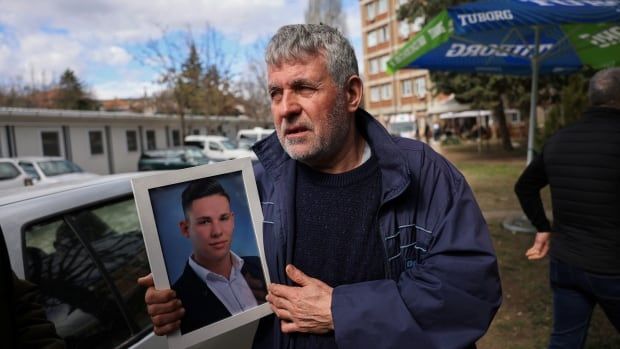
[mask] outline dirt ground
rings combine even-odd
[[[551,327],[551,294],[548,282],[548,259],[532,263],[524,257],[525,250],[532,244],[533,234],[511,233],[501,227],[502,220],[509,215],[521,214],[520,206],[513,191],[514,184],[525,166],[525,151],[521,149],[510,152],[502,151],[498,146],[493,144],[479,153],[475,144],[437,149],[452,162],[466,177],[487,220],[498,258],[503,291],[503,303],[488,332],[478,343],[479,349],[517,349],[546,348]],[[591,322],[586,348],[593,349],[620,348],[620,336],[609,322],[598,306]],[[547,190],[542,192],[547,211],[551,209],[549,192]]]

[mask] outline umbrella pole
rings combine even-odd
[[[538,26],[534,26],[535,38],[535,45],[534,49],[535,51],[531,61],[532,67],[532,77],[530,111],[530,115],[528,135],[527,156],[527,164],[532,162],[534,154],[534,146],[536,123],[536,115],[538,91],[539,59],[540,35],[540,29]]]

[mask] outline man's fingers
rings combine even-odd
[[[137,281],[140,286],[147,287],[154,287],[154,282],[153,278],[152,273],[145,276],[139,278]]]
[[[269,303],[276,307],[281,309],[285,309],[289,310],[292,309],[293,305],[290,300],[284,297],[280,297],[274,294],[268,294],[266,298]]]
[[[164,303],[155,303],[147,305],[147,311],[149,315],[153,316],[162,314],[171,313],[182,309],[182,305],[181,301],[177,299],[172,300]]]
[[[269,293],[273,294],[275,296],[285,298],[290,298],[291,294],[291,293],[295,287],[271,283],[268,288]]]
[[[301,332],[299,327],[296,323],[287,321],[281,321],[281,331],[284,333],[290,333],[297,332]]]
[[[171,324],[169,324],[162,326],[154,326],[153,331],[156,335],[161,336],[170,334],[180,328],[180,321]]]
[[[176,294],[173,289],[157,290],[153,287],[149,287],[145,294],[145,300],[146,304],[153,304],[166,303],[176,299]]]
[[[157,315],[151,316],[152,323],[157,327],[165,327],[176,323],[180,321],[185,313],[185,310],[181,308],[173,312],[164,313]]]
[[[290,312],[287,310],[282,308],[278,308],[278,307],[272,304],[270,304],[270,306],[275,315],[280,319],[283,320],[291,321],[292,320],[292,316]]]
[[[305,286],[309,284],[312,278],[309,277],[300,270],[295,267],[291,264],[290,264],[286,266],[285,270],[289,278],[295,283],[301,286]]]

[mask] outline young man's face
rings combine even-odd
[[[346,95],[335,83],[329,74],[324,58],[319,55],[294,63],[268,67],[268,79],[271,98],[271,108],[277,135],[284,149],[293,159],[312,164],[328,158],[339,151],[351,129],[351,120],[347,112]]]
[[[206,267],[217,264],[229,257],[233,234],[234,226],[234,215],[230,208],[230,204],[227,198],[219,194],[195,199],[187,212],[187,219],[180,224],[182,234],[192,242],[194,253],[194,257],[196,261]]]

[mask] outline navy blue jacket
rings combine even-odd
[[[382,192],[379,212],[368,213],[378,215],[381,238],[384,242],[386,274],[385,279],[334,287],[332,306],[336,342],[340,349],[377,348],[474,348],[476,340],[485,333],[501,302],[501,288],[495,255],[485,221],[465,179],[452,165],[426,145],[415,140],[393,137],[369,114],[360,108],[356,114],[357,126],[378,160],[381,173]],[[294,210],[295,162],[284,151],[274,134],[255,145],[254,149],[261,163],[254,168],[264,217],[264,245],[271,281],[276,283],[291,284],[284,271],[285,265],[291,261],[295,214]],[[255,340],[255,348],[291,348],[289,336],[280,332],[279,320],[273,316],[263,319]]]

